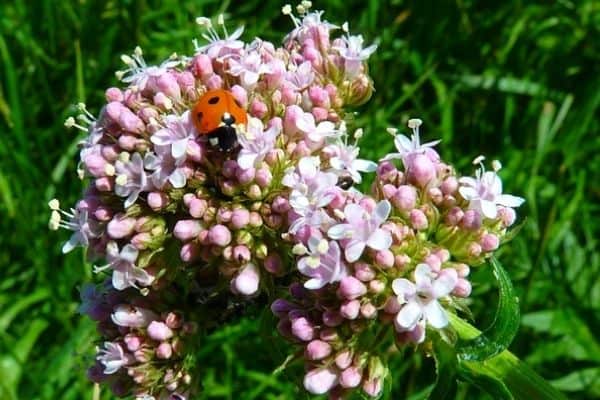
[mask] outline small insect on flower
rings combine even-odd
[[[200,135],[207,135],[211,145],[218,146],[221,151],[229,151],[235,147],[237,143],[237,131],[240,125],[246,126],[247,122],[247,114],[240,104],[229,91],[220,89],[207,91],[198,101],[193,108],[192,119]]]

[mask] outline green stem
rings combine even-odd
[[[502,381],[510,391],[516,400],[567,400],[563,394],[553,387],[534,371],[509,351],[505,350],[499,354],[484,361],[461,361],[461,366],[475,372],[482,373],[496,378]],[[481,332],[467,322],[455,315],[450,315],[450,320],[451,324],[456,331],[461,339],[472,339],[478,336]]]

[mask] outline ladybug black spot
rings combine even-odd
[[[218,103],[220,99],[219,98],[218,96],[213,96],[215,97],[211,97],[208,101],[209,104],[213,105]]]
[[[203,113],[202,112],[198,112],[196,115],[198,121],[201,122],[203,117]]]

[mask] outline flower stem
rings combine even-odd
[[[509,351],[506,350],[495,356],[483,361],[461,361],[461,365],[465,368],[474,372],[481,373],[495,378],[501,381],[516,399],[529,400],[533,399],[540,400],[556,400],[567,399],[564,395],[552,386],[522,361]],[[450,320],[451,324],[458,334],[461,339],[472,339],[478,336],[481,332],[467,322],[455,315],[451,315]]]

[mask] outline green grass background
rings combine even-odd
[[[348,19],[352,32],[363,33],[367,42],[378,41],[380,46],[369,65],[377,89],[371,101],[361,108],[357,123],[365,127],[363,154],[377,158],[393,147],[384,127],[403,127],[409,116],[425,120],[422,133],[427,140],[442,137],[441,154],[466,174],[474,171],[469,161],[479,154],[502,160],[505,191],[527,198],[518,215],[524,226],[518,236],[501,250],[499,257],[512,276],[520,296],[523,317],[520,332],[510,349],[574,400],[600,397],[600,256],[597,248],[600,235],[600,2],[592,0],[526,1],[379,1],[335,0],[315,3],[318,9],[326,9],[326,19],[340,24]],[[96,389],[83,376],[94,345],[95,330],[91,322],[77,314],[78,285],[93,278],[80,250],[63,257],[59,247],[69,234],[47,231],[47,200],[58,196],[64,205],[73,204],[83,189],[75,174],[77,133],[63,128],[65,118],[74,113],[74,104],[83,100],[95,114],[102,105],[104,88],[117,84],[114,71],[122,67],[118,56],[141,44],[148,62],[160,61],[174,51],[191,54],[191,39],[200,36],[193,17],[227,12],[231,25],[246,24],[245,40],[259,35],[278,44],[292,23],[279,12],[283,2],[270,0],[224,1],[106,1],[0,0],[0,399],[91,399]],[[287,374],[271,375],[284,356],[271,350],[273,341],[262,334],[259,320],[246,319],[220,330],[205,340],[201,361],[205,374],[203,399],[290,399],[306,397]],[[432,361],[405,354],[392,364],[393,398],[422,399],[434,375]],[[493,315],[496,294],[490,270],[480,269],[474,275],[473,308],[478,326],[485,327]],[[468,399],[485,397],[471,387],[461,386],[459,398]]]

